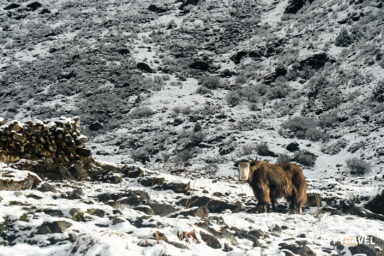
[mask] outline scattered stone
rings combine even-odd
[[[84,213],[82,211],[78,210],[74,212],[72,216],[72,220],[79,222],[84,222],[85,220]]]
[[[280,244],[282,250],[288,250],[296,255],[305,256],[316,256],[316,253],[310,249],[310,248],[305,245],[291,244],[290,245],[286,244]]]
[[[197,69],[203,71],[208,71],[210,67],[209,63],[205,61],[199,60],[197,60],[193,62],[188,66],[193,69]]]
[[[147,205],[150,203],[150,199],[149,195],[145,191],[135,190],[131,190],[127,191],[124,191],[120,193],[106,193],[100,194],[96,197],[100,202],[107,203],[111,205],[117,206],[126,204],[129,205],[133,206],[142,205]]]
[[[240,211],[242,207],[241,203],[232,204],[227,202],[215,199],[210,198],[205,196],[193,196],[192,198],[188,199],[182,199],[176,204],[181,205],[190,208],[190,207],[194,207],[207,206],[209,212],[214,213],[220,213],[226,210],[231,210],[232,212],[236,212]]]
[[[288,4],[285,10],[285,13],[290,14],[296,14],[299,10],[303,8],[305,4],[310,3],[311,3],[315,0],[289,0]]]
[[[96,209],[89,209],[85,212],[91,215],[97,216],[101,218],[102,218],[106,215],[105,214],[104,210],[95,208]]]
[[[377,254],[374,248],[370,248],[370,247],[364,244],[359,244],[355,246],[352,246],[348,247],[349,251],[353,254],[351,255],[359,255],[372,256],[376,256],[380,254]]]
[[[34,2],[27,4],[27,7],[31,9],[33,11],[37,10],[38,8],[42,7],[42,4],[36,1],[37,2]]]
[[[336,46],[343,47],[347,47],[353,43],[353,39],[346,29],[342,29],[342,30],[338,36],[337,37],[335,43]]]
[[[150,203],[149,205],[151,208],[153,212],[153,215],[157,215],[164,216],[168,215],[176,211],[177,211],[177,209],[171,205],[167,204],[159,203]]]
[[[145,73],[154,73],[154,72],[151,67],[148,64],[140,62],[136,64],[137,69],[138,69]]]
[[[175,192],[176,193],[182,193],[186,194],[190,189],[190,183],[178,183],[173,182],[169,183],[165,183],[161,186],[156,187],[157,189],[166,190],[171,190]]]
[[[112,225],[115,225],[126,222],[126,220],[120,217],[113,216],[112,219]]]
[[[68,222],[64,221],[57,221],[53,222],[46,222],[42,224],[42,225],[38,227],[37,234],[45,234],[60,233],[64,233],[66,229],[72,226],[72,224]]]
[[[139,211],[140,211],[146,214],[150,215],[154,215],[154,211],[152,209],[149,205],[140,205],[135,207],[132,209]]]
[[[147,187],[152,186],[158,185],[162,185],[165,181],[165,179],[164,178],[152,177],[145,177],[147,178],[140,179],[140,184]]]
[[[3,8],[4,10],[8,10],[15,9],[20,7],[20,5],[15,3],[13,3]]]
[[[0,190],[12,191],[16,191],[36,188],[38,184],[40,184],[41,180],[37,175],[28,171],[21,171],[13,169],[4,169],[0,178]]]
[[[222,247],[221,244],[217,238],[207,233],[201,231],[200,234],[202,240],[210,247],[216,249],[220,249]]]
[[[384,189],[381,193],[381,194],[376,195],[373,199],[366,204],[365,207],[366,208],[373,212],[377,214],[383,214],[384,216]]]
[[[71,191],[67,192],[64,195],[63,193],[63,198],[70,199],[70,200],[81,199],[84,194],[83,190],[80,188],[76,188]]]
[[[38,191],[45,192],[57,192],[56,188],[52,185],[48,184],[50,183],[45,182],[43,183],[41,183],[37,188]]]
[[[88,127],[90,131],[97,131],[103,129],[103,124],[99,122],[95,122],[91,123]]]
[[[209,211],[206,205],[205,205],[198,207],[194,207],[176,212],[168,216],[172,218],[181,215],[185,217],[190,216],[198,217],[203,218],[207,218],[209,214]]]
[[[137,166],[133,166],[125,165],[120,170],[122,174],[123,172],[124,177],[131,178],[145,177],[144,176],[144,170]]]
[[[163,8],[164,7],[159,7],[153,4],[151,4],[150,6],[149,4],[148,10],[152,12],[158,13],[162,13],[167,12],[167,9]]]

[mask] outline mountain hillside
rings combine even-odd
[[[357,253],[380,254],[364,243],[363,248],[337,244],[347,237],[374,237],[377,245],[384,237],[383,212],[378,211],[384,179],[384,9],[382,0],[277,0],[273,1],[261,0],[140,0],[86,1],[64,0],[12,1],[0,2],[0,124],[3,128],[16,120],[23,122],[79,116],[81,131],[89,139],[87,146],[96,161],[112,166],[107,176],[90,181],[44,180],[57,189],[48,193],[26,190],[19,192],[1,191],[0,240],[7,255],[51,255],[55,251],[61,255],[121,255],[127,251],[133,255],[194,255],[199,254],[254,255],[345,255]],[[257,159],[272,162],[294,162],[302,168],[308,184],[309,203],[302,216],[288,214],[283,201],[279,203],[279,212],[262,214],[254,213],[256,202],[249,186],[239,181],[238,170],[233,164],[241,159]],[[185,213],[181,219],[171,215],[175,212],[202,206],[204,200],[220,200],[220,209],[210,208],[208,218],[205,214]],[[125,202],[124,208],[111,203],[133,194],[148,197],[146,202]],[[59,235],[47,235],[41,226],[47,221],[54,221],[61,231]],[[130,167],[145,170],[144,177],[128,177],[122,169]],[[188,184],[189,188],[179,194],[162,183]],[[78,196],[70,197],[63,195],[79,188],[83,191]],[[199,196],[200,203],[192,206],[184,201]],[[104,213],[94,214],[89,204],[96,204]],[[15,171],[16,167],[1,163],[1,169]],[[75,212],[81,212],[85,220],[76,221]],[[156,207],[163,204],[169,207],[160,213]],[[31,222],[25,223],[18,220],[25,214]],[[321,206],[314,199],[321,196]],[[212,239],[221,245],[211,246]],[[9,233],[3,233],[9,223]],[[184,239],[180,230],[188,233]],[[121,218],[123,222],[115,223],[116,218]]]

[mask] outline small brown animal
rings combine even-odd
[[[275,203],[277,199],[284,197],[290,204],[291,211],[298,213],[302,213],[302,208],[305,204],[307,199],[306,188],[306,182],[301,168],[294,164],[290,163],[273,164],[263,161],[241,161],[237,164],[240,172],[240,180],[247,181],[250,185],[258,202],[257,208],[258,212],[267,212],[269,209],[269,204],[272,203],[272,208],[275,212]]]

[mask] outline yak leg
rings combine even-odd
[[[290,211],[291,213],[295,213],[296,215],[296,213],[301,214],[302,212],[301,206],[299,202],[297,202],[297,198],[296,193],[297,192],[293,191],[292,196],[290,198]]]
[[[264,184],[259,184],[257,190],[256,192],[255,190],[255,195],[258,201],[257,209],[259,213],[264,213],[268,212],[268,207],[271,201],[270,196],[270,191],[268,186]]]
[[[273,200],[271,201],[272,207],[272,211],[276,212],[274,211],[276,211],[275,206],[275,200]]]

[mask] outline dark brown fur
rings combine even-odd
[[[277,199],[285,197],[290,204],[291,211],[300,212],[301,207],[305,205],[307,199],[306,188],[306,182],[301,168],[294,164],[290,163],[273,164],[263,161],[256,161],[251,163],[250,172],[248,179],[248,182],[252,188],[255,196],[258,201],[258,210],[264,212],[269,208],[269,204],[272,203],[272,209],[275,210],[275,203]]]

